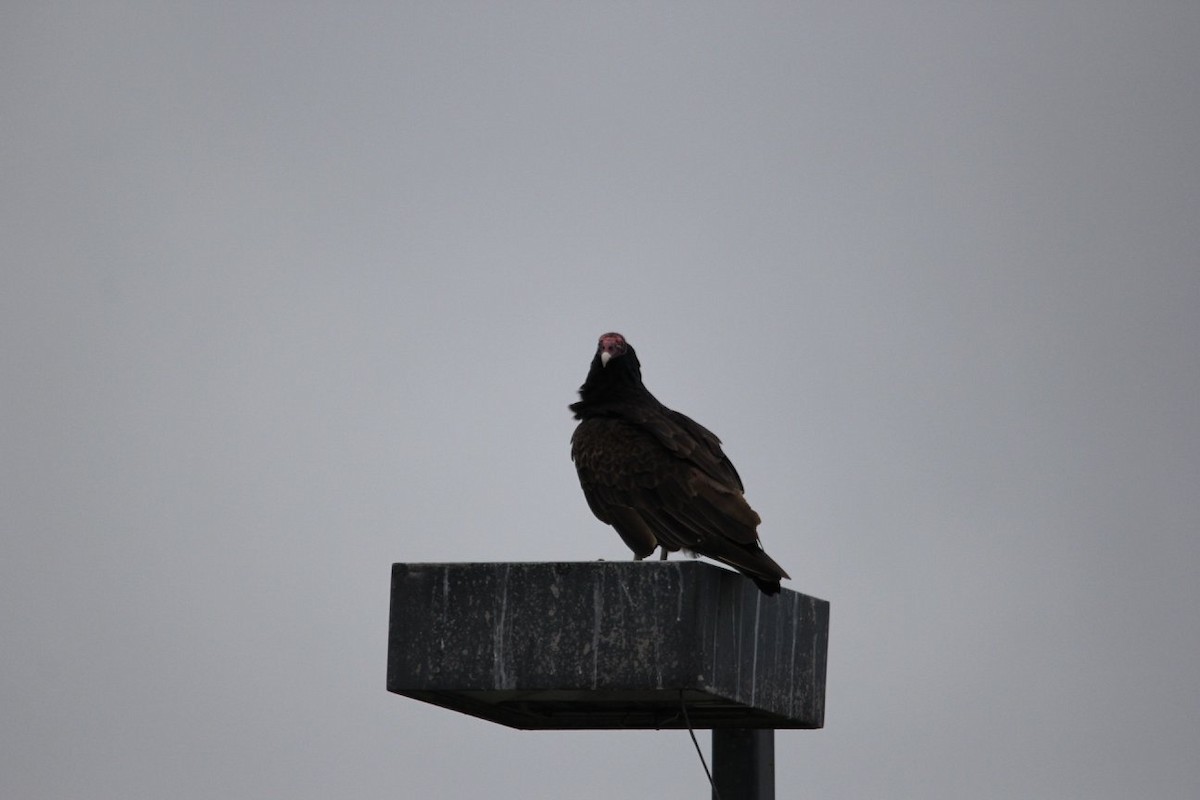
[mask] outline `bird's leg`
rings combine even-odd
[[[661,549],[660,560],[665,562],[668,558],[669,552],[666,546],[662,546]]]

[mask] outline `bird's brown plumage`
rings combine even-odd
[[[600,520],[614,527],[639,560],[661,547],[664,553],[682,549],[704,555],[740,570],[768,594],[777,593],[787,573],[763,551],[756,531],[761,519],[744,499],[741,479],[713,433],[691,419],[662,405],[642,384],[638,355],[619,333],[602,335],[587,378],[580,390],[581,400],[570,407],[580,421],[572,438],[572,456],[589,507]]]

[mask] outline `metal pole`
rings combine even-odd
[[[713,728],[712,733],[713,778],[715,786],[713,798],[721,800],[775,800],[774,751],[774,731],[769,729]]]

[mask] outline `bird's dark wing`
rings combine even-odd
[[[670,550],[685,549],[716,557],[724,543],[739,549],[749,546],[759,553],[756,528],[761,519],[744,500],[739,485],[735,487],[713,478],[691,460],[680,456],[664,445],[657,435],[623,419],[604,417],[582,421],[572,439],[572,454],[588,504],[599,519],[615,526],[636,554],[640,551],[631,542],[616,517],[624,515],[627,527],[631,516],[641,521],[657,542]]]
[[[625,409],[623,416],[654,435],[664,447],[674,455],[688,461],[719,484],[739,493],[743,491],[743,484],[734,466],[722,450],[720,439],[706,428],[685,415],[657,404],[643,405]]]

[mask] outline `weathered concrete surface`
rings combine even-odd
[[[820,728],[823,723],[829,603],[788,590],[769,598],[739,574],[701,561],[393,564],[387,690],[522,729],[682,728],[681,693],[693,728]]]

